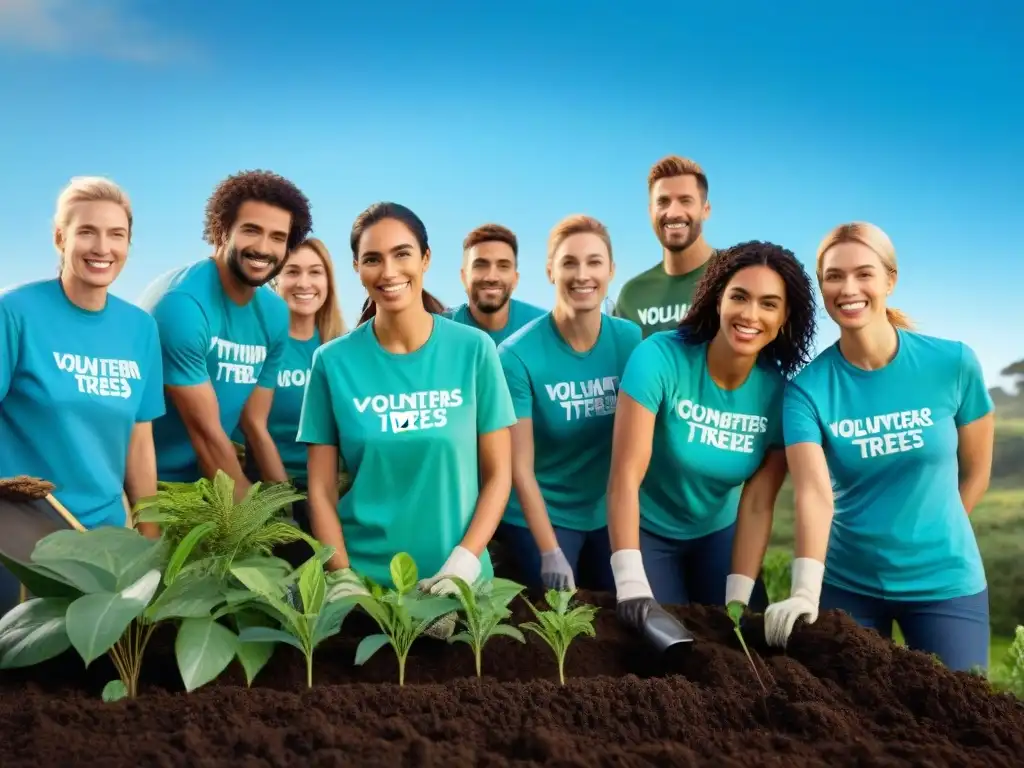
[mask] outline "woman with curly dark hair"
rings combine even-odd
[[[811,280],[792,252],[771,243],[747,242],[718,253],[709,264],[688,312],[677,330],[654,333],[635,350],[623,374],[615,422],[608,513],[619,615],[627,624],[640,630],[651,607],[657,604],[721,604],[728,601],[767,603],[764,587],[758,578],[771,527],[775,499],[787,472],[781,424],[782,393],[788,379],[809,360],[815,332],[815,303]]]

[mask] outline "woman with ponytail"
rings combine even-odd
[[[470,583],[494,575],[486,548],[502,516],[511,491],[511,426],[517,421],[495,346],[485,333],[440,316],[441,304],[422,289],[431,256],[424,224],[410,209],[394,203],[377,203],[358,216],[351,231],[352,261],[370,300],[359,325],[348,334],[320,347],[314,354],[299,426],[298,441],[308,444],[308,493],[312,531],[319,541],[336,550],[327,567],[335,571],[351,570],[386,586],[392,582],[388,565],[394,553],[411,553],[424,580],[421,588],[450,593],[455,585],[443,576],[458,576]],[[350,490],[338,501],[339,455],[352,480]]]
[[[897,282],[896,254],[889,238],[876,226],[862,222],[838,226],[823,239],[817,253],[817,274],[826,311],[840,328],[840,340],[822,352],[786,387],[783,414],[787,461],[794,480],[796,513],[796,558],[793,565],[791,597],[766,609],[765,636],[770,645],[785,646],[798,618],[814,622],[820,610],[839,609],[888,638],[897,621],[909,647],[934,654],[951,669],[962,671],[988,666],[989,614],[986,575],[968,516],[989,486],[994,432],[993,406],[975,353],[963,343],[916,333],[906,315],[886,304]]]

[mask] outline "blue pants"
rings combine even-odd
[[[615,587],[610,564],[611,553],[607,527],[588,532],[556,527],[554,530],[558,544],[573,570],[573,576],[577,587],[597,591],[615,592]],[[541,588],[541,555],[530,530],[526,527],[501,522],[496,536],[508,549],[517,566],[519,577],[529,589]]]
[[[874,630],[887,639],[891,639],[893,621],[898,623],[909,648],[936,655],[951,670],[968,672],[978,669],[984,671],[988,669],[990,630],[988,590],[969,596],[933,601],[904,601],[870,597],[854,593],[826,583],[823,587],[819,602],[820,610],[838,609],[847,613],[860,625]]]
[[[640,529],[640,545],[645,569],[655,600],[662,604],[683,605],[691,603],[707,605],[724,605],[726,581],[732,570],[732,547],[736,528],[735,523],[726,528],[699,538],[684,540],[668,539]],[[769,603],[762,577],[757,577],[749,605],[754,612],[763,612]]]

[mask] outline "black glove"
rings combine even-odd
[[[618,620],[631,629],[637,632],[642,633],[649,614],[652,610],[663,611],[660,605],[651,597],[640,597],[617,602],[616,613]]]

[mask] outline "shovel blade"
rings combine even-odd
[[[654,606],[648,613],[643,626],[643,633],[646,640],[660,653],[664,653],[670,650],[679,650],[691,646],[694,641],[694,636],[680,621],[666,611],[660,606]]]
[[[37,543],[51,533],[62,530],[69,530],[73,528],[46,499],[24,500],[13,501],[8,499],[0,499],[0,550],[6,557],[25,563],[31,562],[31,555]]]

